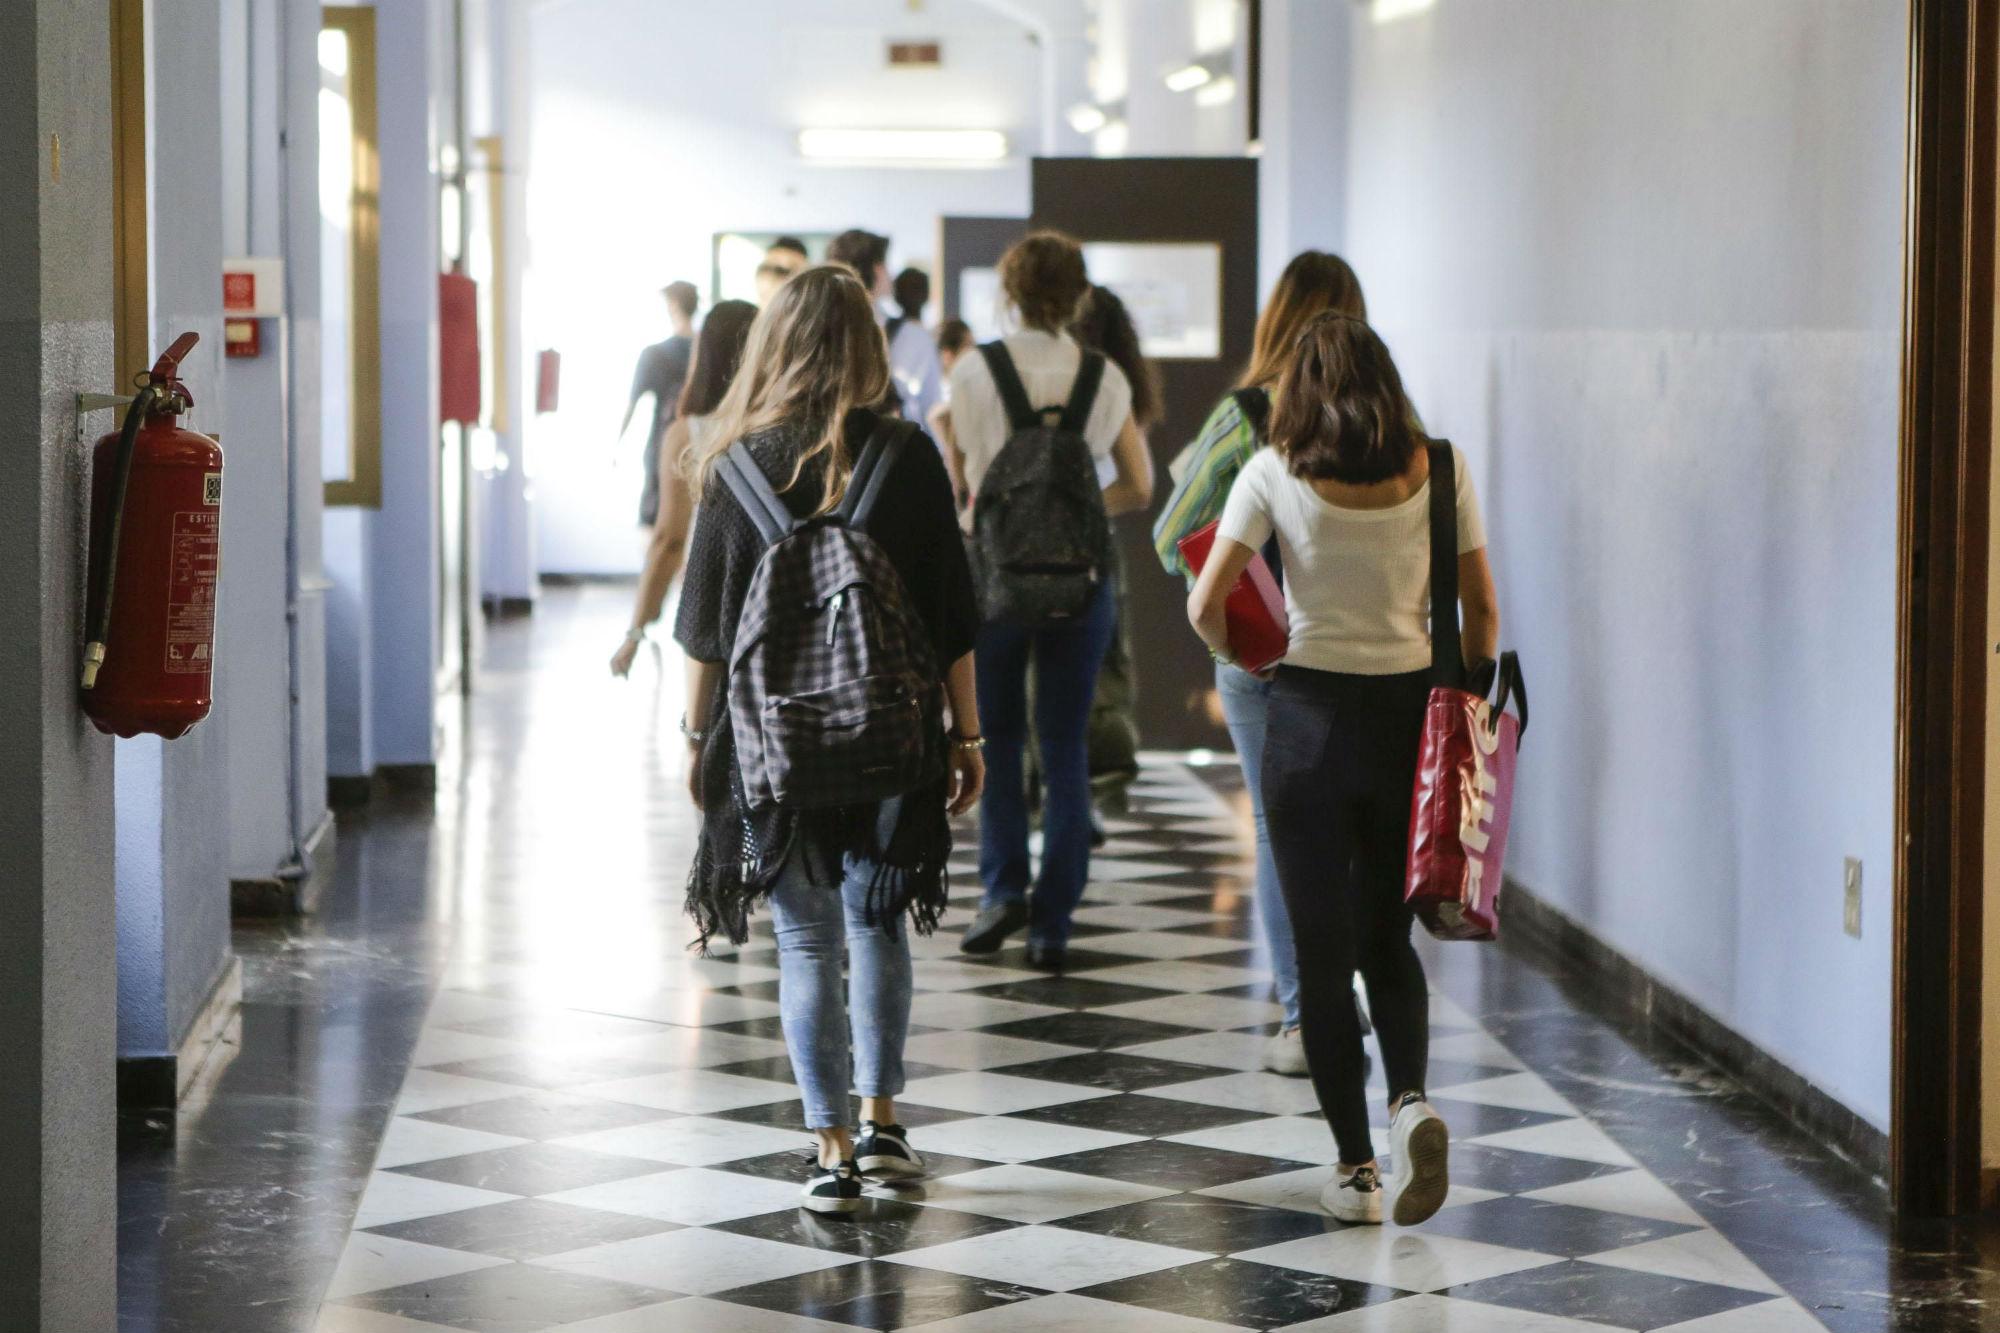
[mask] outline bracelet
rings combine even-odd
[[[641,627],[628,630],[624,637],[624,643],[635,645],[645,641],[647,637],[645,629]]]
[[[707,729],[698,730],[690,727],[685,714],[680,719],[679,727],[682,734],[691,744],[698,746],[703,745],[707,739],[708,733]]]
[[[967,750],[982,750],[986,748],[987,742],[983,736],[978,735],[963,737],[954,735],[950,737],[953,745],[957,748]]]

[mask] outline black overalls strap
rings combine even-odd
[[[722,479],[758,532],[765,545],[772,546],[796,529],[798,521],[781,499],[744,441],[739,441],[724,452],[717,466]]]
[[[1465,674],[1458,601],[1457,490],[1453,449],[1448,441],[1435,441],[1427,446],[1430,463],[1429,492],[1429,538],[1431,571],[1432,673],[1434,685],[1464,688]]]
[[[1082,437],[1102,381],[1107,359],[1099,352],[1084,352],[1082,356],[1069,398],[1062,412],[1060,428],[1069,434]]]
[[[1003,342],[998,340],[980,345],[979,350],[988,368],[1008,418],[1010,433],[1032,429],[1042,425],[1041,414],[1033,407],[1010,353]]]
[[[918,432],[917,424],[900,419],[881,417],[872,431],[857,460],[837,514],[846,526],[865,531],[903,445]]]

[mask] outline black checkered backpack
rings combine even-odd
[[[793,516],[743,442],[732,446],[719,461],[719,474],[766,543],[745,595],[731,653],[728,686],[730,721],[744,796],[752,808],[775,806],[804,810],[874,803],[915,790],[936,777],[943,761],[942,695],[932,642],[898,572],[865,529],[900,450],[917,429],[909,423],[884,419],[863,448],[841,505],[831,514],[804,519]]]
[[[1110,568],[1111,532],[1095,464],[1083,435],[1107,364],[1101,353],[1084,353],[1066,405],[1038,409],[1032,403],[1004,342],[997,341],[979,346],[1008,417],[1010,434],[979,486],[974,509],[971,548],[984,619],[1033,629],[1072,620],[1088,610]]]

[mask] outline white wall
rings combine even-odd
[[[1905,54],[1903,6],[1878,0],[1682,0],[1670,5],[1608,5],[1589,0],[1446,0],[1423,15],[1381,27],[1355,14],[1347,246],[1429,424],[1471,452],[1489,515],[1507,642],[1522,649],[1538,708],[1525,747],[1511,873],[1879,1127],[1888,1123],[1897,425]],[[1841,933],[1842,858],[1865,860],[1864,929],[1858,941]]]
[[[893,265],[931,263],[939,214],[1025,215],[1029,203],[1026,160],[1040,143],[1042,58],[1023,26],[977,0],[936,0],[914,14],[899,0],[745,0],[725,6],[661,5],[647,0],[565,0],[535,10],[529,34],[533,118],[529,194],[529,343],[563,351],[563,411],[537,421],[526,443],[542,571],[635,572],[643,547],[637,523],[639,429],[619,447],[615,433],[638,350],[666,333],[658,288],[679,277],[707,289],[713,233],[740,228],[828,233],[859,225],[891,235]],[[1018,157],[998,170],[889,170],[810,166],[797,159],[794,135],[803,126],[998,128],[1008,133]],[[946,68],[936,73],[886,70],[882,43],[889,34],[943,39]]]

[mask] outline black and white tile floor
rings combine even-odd
[[[530,898],[458,901],[456,942],[318,1321],[318,1333],[718,1333],[921,1328],[933,1333],[1304,1328],[1338,1333],[1580,1333],[1608,1328],[1686,1333],[1805,1333],[1823,1326],[1616,1140],[1451,1000],[1434,995],[1431,1093],[1455,1136],[1449,1206],[1421,1228],[1342,1228],[1317,1207],[1335,1150],[1306,1083],[1259,1072],[1261,1045],[1274,1017],[1250,910],[1243,822],[1228,766],[1196,771],[1165,757],[1151,762],[1094,869],[1066,977],[1026,970],[1018,946],[976,961],[955,951],[977,878],[960,863],[948,928],[915,944],[917,997],[902,1118],[934,1169],[920,1185],[872,1189],[859,1218],[819,1218],[795,1206],[807,1140],[778,1027],[776,956],[765,919],[746,947],[705,961],[684,952],[685,924],[657,904],[677,895],[677,873],[630,926],[567,906],[558,882]],[[562,816],[575,822],[572,883],[623,864],[574,793]],[[635,835],[686,845],[688,815],[653,804]]]

